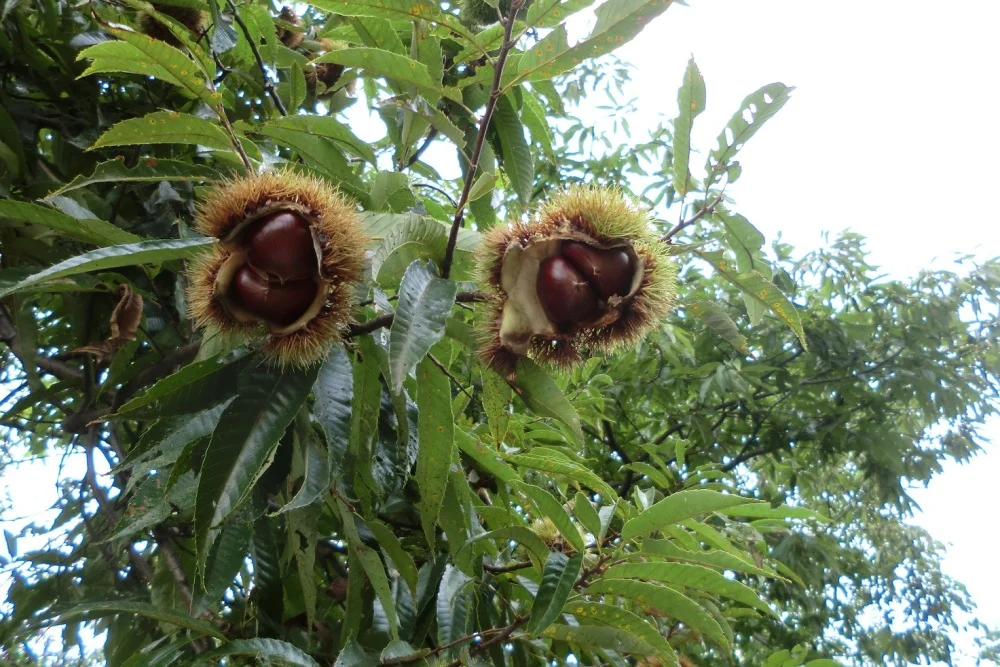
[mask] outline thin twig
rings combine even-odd
[[[449,202],[452,206],[457,208],[457,202],[446,191],[439,187],[431,184],[423,183],[414,183],[412,187],[424,188],[436,191],[445,197]]]
[[[497,59],[489,96],[480,124],[464,185],[450,232],[445,256],[441,266],[442,278],[449,278],[459,229],[463,225],[464,212],[476,175],[492,114],[500,97],[501,79],[506,60],[515,42],[511,37],[517,12],[523,4],[523,0],[512,0],[509,13],[504,22],[504,39]]]
[[[408,160],[405,165],[400,166],[399,171],[401,171],[412,166],[418,161],[421,156],[429,147],[439,134],[439,130],[432,127],[424,139],[422,143],[414,153]]]
[[[717,205],[720,203],[725,193],[725,188],[723,188],[715,199],[710,204],[701,206],[703,207],[689,219],[679,223],[662,237],[660,241],[669,242],[684,229],[693,225],[704,216],[712,213]]]
[[[471,400],[475,397],[466,389],[462,385],[456,376],[454,376],[446,366],[432,354],[428,354],[428,358],[457,386],[459,390],[467,396]]]
[[[510,624],[501,629],[498,634],[486,641],[476,645],[469,650],[470,655],[475,655],[483,652],[489,648],[504,641],[516,630],[527,622],[530,617],[527,615],[518,617]],[[448,664],[447,667],[458,667],[464,663],[461,658]]]
[[[233,0],[227,0],[227,4],[231,9],[233,13],[234,19],[241,29],[248,43],[255,58],[262,75],[264,83],[264,90],[271,98],[279,112],[283,116],[287,116],[288,113],[275,88],[269,76],[264,62],[259,50],[258,46],[252,37]]]

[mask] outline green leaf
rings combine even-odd
[[[536,0],[527,5],[526,22],[529,26],[543,28],[554,27],[561,23],[569,16],[592,5],[595,0]]]
[[[707,252],[699,250],[692,251],[710,263],[721,276],[740,289],[747,296],[766,307],[788,326],[799,339],[803,347],[808,347],[800,317],[795,307],[773,283],[756,271],[741,273],[733,272],[733,267],[718,253]]]
[[[496,450],[489,447],[475,437],[467,433],[462,428],[455,430],[455,440],[460,451],[473,460],[476,466],[505,483],[510,484],[517,483],[521,479],[514,470],[503,462],[496,454]]]
[[[506,460],[517,465],[534,469],[549,474],[562,474],[582,485],[599,492],[610,503],[617,501],[617,493],[599,476],[583,466],[567,459],[562,459],[532,453],[540,448],[536,448],[527,454],[510,454],[503,456]]]
[[[774,571],[769,571],[758,567],[752,562],[731,552],[718,549],[689,551],[678,546],[672,541],[647,539],[642,541],[642,553],[660,556],[670,560],[695,563],[722,570],[727,570],[781,579]]]
[[[417,365],[417,393],[419,448],[415,475],[420,495],[418,506],[425,535],[429,544],[434,544],[434,530],[446,492],[454,448],[454,418],[452,411],[450,380],[429,358],[425,358]]]
[[[474,582],[471,578],[450,564],[446,569],[439,585],[436,602],[436,617],[438,628],[438,645],[448,644],[468,634],[472,617],[473,602],[471,593],[468,589],[472,588]]]
[[[829,518],[817,512],[801,507],[792,507],[783,505],[778,507],[771,507],[765,503],[728,508],[719,512],[731,516],[761,519],[787,519],[814,520],[826,523],[830,521]]]
[[[218,659],[228,656],[248,656],[266,662],[273,660],[280,664],[296,667],[320,667],[318,663],[307,653],[293,645],[280,640],[260,637],[249,639],[243,639],[230,641],[215,649],[199,655],[196,664],[215,661],[219,665]]]
[[[227,589],[233,584],[242,568],[249,549],[252,532],[252,524],[236,521],[223,526],[209,553],[205,563],[204,574],[197,579],[196,588],[204,591],[195,602],[193,612],[205,611],[222,599]]]
[[[372,74],[413,86],[418,90],[438,96],[446,97],[456,102],[463,101],[458,89],[446,87],[434,82],[426,65],[403,55],[376,48],[366,47],[352,47],[331,51],[315,59],[315,63],[331,62],[353,68],[362,69],[367,73]],[[340,9],[334,10],[339,13]]]
[[[690,180],[689,166],[691,131],[694,118],[704,111],[706,103],[706,90],[705,83],[693,57],[688,62],[683,83],[678,91],[679,116],[674,120],[673,153],[673,185],[679,197],[683,198],[689,190]]]
[[[206,451],[199,481],[195,515],[195,523],[200,569],[204,570],[204,564],[221,524],[247,497],[259,477],[266,469],[280,438],[306,399],[315,381],[318,369],[278,371],[268,365],[250,366],[240,377],[238,394],[222,415]]]
[[[140,33],[122,29],[108,28],[109,32],[120,39],[116,41],[105,41],[85,49],[78,54],[77,60],[92,59],[91,63],[81,77],[97,73],[128,73],[154,77],[178,87],[191,96],[199,99],[213,107],[221,103],[221,95],[209,87],[199,65],[174,47]]]
[[[263,124],[261,128],[275,128],[283,130],[287,133],[301,133],[304,141],[309,137],[325,137],[341,148],[364,159],[371,164],[375,165],[376,159],[371,144],[360,139],[345,125],[332,117],[327,116],[295,115],[294,116],[278,117]]]
[[[793,88],[780,83],[773,83],[763,87],[746,97],[737,111],[720,134],[717,147],[711,151],[704,167],[709,174],[704,187],[706,192],[726,170],[735,155],[752,136],[762,127],[765,122],[781,109],[788,100]]]
[[[313,391],[315,398],[313,414],[325,433],[329,457],[329,470],[342,473],[351,435],[352,405],[354,390],[354,381],[353,370],[349,356],[342,346],[335,346],[319,371]]]
[[[628,540],[651,533],[661,528],[678,522],[684,519],[721,510],[730,507],[757,502],[753,499],[702,489],[693,489],[679,492],[668,496],[625,523],[621,536],[623,540]]]
[[[466,569],[466,565],[473,555],[472,547],[479,541],[490,540],[514,541],[524,547],[529,557],[538,568],[547,560],[550,550],[544,541],[530,529],[524,526],[509,526],[478,535],[471,538],[459,548],[455,556],[455,562],[461,564],[462,569]]]
[[[731,646],[718,622],[696,602],[678,591],[668,587],[641,581],[610,579],[600,579],[591,583],[587,588],[587,593],[593,595],[603,595],[624,597],[636,601],[643,609],[652,608],[685,624],[692,629],[701,633],[727,651],[731,650]]]
[[[172,181],[203,182],[212,182],[221,180],[226,176],[213,168],[180,160],[149,158],[141,159],[134,167],[128,168],[123,159],[115,159],[97,164],[90,176],[78,175],[69,183],[50,193],[47,198],[60,196],[70,191],[100,183],[149,182]],[[120,244],[139,238],[115,241]]]
[[[361,41],[367,46],[385,50],[402,55],[406,55],[406,48],[390,21],[384,19],[368,18],[351,18],[350,22]]]
[[[300,442],[305,463],[304,474],[302,484],[295,496],[283,507],[274,514],[280,514],[308,506],[320,499],[329,491],[331,480],[330,457],[326,448],[317,435],[310,431],[300,435]]]
[[[139,118],[134,118],[121,121],[104,132],[91,147],[90,150],[111,146],[158,144],[180,144],[199,145],[218,150],[232,150],[233,147],[227,134],[217,123],[188,114],[174,111],[156,111]]]
[[[601,522],[600,517],[587,495],[582,492],[577,492],[574,498],[573,512],[580,524],[597,539],[601,531]]]
[[[517,109],[509,93],[498,100],[490,124],[496,132],[499,139],[502,164],[517,195],[522,206],[526,206],[530,203],[534,186],[534,168],[532,152],[524,136],[524,129],[518,116]]]
[[[625,563],[612,566],[603,575],[602,579],[643,579],[662,582],[707,592],[731,599],[776,617],[777,615],[753,590],[743,584],[729,579],[717,571],[698,565],[675,563]]]
[[[397,308],[389,336],[390,341],[389,350],[392,389],[395,394],[400,391],[408,374],[444,334],[446,321],[454,305],[457,292],[457,282],[437,277],[430,265],[415,261],[407,269],[400,284]]]
[[[375,667],[379,664],[379,660],[373,657],[369,657],[353,637],[347,644],[338,656],[333,667]],[[360,623],[360,616],[358,616],[356,621]]]
[[[230,397],[235,393],[237,380],[244,368],[247,360],[226,361],[217,357],[187,365],[176,372],[160,380],[150,387],[142,394],[132,399],[119,408],[114,417],[132,417],[136,412],[155,404],[155,409],[151,411],[160,416],[169,416],[198,412]]]
[[[392,594],[388,579],[382,562],[377,553],[362,542],[354,522],[361,518],[350,511],[339,497],[337,503],[340,513],[345,534],[354,554],[358,559],[381,604],[388,618],[390,634],[394,640],[399,638],[398,634],[399,626]]]
[[[83,617],[90,619],[119,614],[133,614],[146,617],[158,621],[190,630],[200,635],[207,635],[224,639],[223,633],[212,625],[181,612],[146,603],[114,600],[112,601],[88,602],[61,613],[56,617],[55,622],[64,623],[72,619]]]
[[[581,601],[574,601],[565,606],[563,612],[573,614],[580,622],[594,621],[601,624],[609,626],[633,636],[653,647],[657,655],[666,659],[667,664],[680,667],[675,654],[670,645],[656,627],[648,621],[633,613],[620,607],[593,602]]]
[[[510,417],[510,403],[514,393],[511,388],[501,376],[491,370],[484,369],[482,373],[482,404],[487,416],[488,424],[493,441],[498,447],[506,438]]]
[[[583,434],[579,416],[565,395],[548,374],[530,359],[524,358],[518,362],[513,387],[514,391],[530,410],[541,416],[553,418],[567,426],[578,442],[583,443]]]
[[[560,552],[551,552],[548,557],[543,568],[541,581],[532,606],[531,616],[525,630],[530,634],[536,635],[558,619],[575,584],[581,573],[584,554],[580,551],[571,558]]]
[[[87,272],[143,264],[153,264],[191,257],[213,244],[215,239],[195,238],[147,241],[107,247],[95,250],[70,258],[30,276],[13,285],[0,289],[0,298],[9,295],[55,279]]]
[[[342,16],[365,16],[395,20],[404,20],[408,22],[419,19],[447,28],[451,32],[464,38],[472,44],[478,44],[476,37],[466,26],[461,23],[456,15],[444,12],[437,4],[421,0],[310,0],[309,4]],[[486,51],[480,48],[482,54],[487,55]]]
[[[726,312],[723,307],[712,301],[699,301],[689,305],[686,309],[700,320],[713,331],[736,349],[745,354],[749,353],[748,341],[739,331],[736,325]]]
[[[93,245],[106,246],[137,242],[140,238],[105,221],[94,219],[78,219],[51,208],[28,202],[0,198],[0,220],[4,219],[27,224],[42,226],[52,230],[63,236]]]
[[[582,60],[599,57],[615,50],[635,37],[649,21],[663,13],[671,4],[671,0],[610,0],[596,9],[597,21],[589,36],[572,47],[568,44],[566,28],[563,23],[532,46],[521,56],[511,77],[504,76],[504,91],[509,90],[515,85],[523,81],[536,81],[549,80],[576,67]]]
[[[545,639],[564,642],[574,645],[642,655],[651,655],[657,653],[656,649],[630,633],[611,627],[595,625],[566,625],[556,624],[548,627],[539,635]]]
[[[560,502],[548,491],[540,487],[525,483],[516,485],[530,500],[539,515],[549,518],[566,541],[576,552],[583,552],[586,548],[583,537]]]
[[[418,571],[411,556],[405,549],[399,539],[387,525],[379,521],[369,521],[368,526],[386,555],[392,560],[392,564],[409,587],[414,595],[416,594],[418,579]]]
[[[557,158],[552,146],[552,138],[548,122],[548,115],[543,105],[532,92],[522,87],[521,92],[522,100],[521,119],[530,132],[533,140],[541,145],[543,151],[551,162],[555,162]]]

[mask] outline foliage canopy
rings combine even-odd
[[[17,3],[0,1],[0,336],[5,344],[2,373],[3,476],[17,475],[23,458],[68,462],[53,520],[6,530],[6,601],[0,608],[0,657],[16,664],[48,659],[64,645],[94,658],[96,631],[109,666],[166,665],[218,660],[303,665],[560,663],[674,665],[895,665],[951,659],[957,612],[972,609],[964,589],[939,570],[940,545],[905,521],[913,508],[906,487],[929,480],[947,459],[966,461],[980,449],[978,429],[998,404],[1000,263],[961,259],[955,272],[926,272],[909,281],[886,280],[867,261],[862,237],[847,233],[806,255],[765,239],[725,195],[741,173],[737,152],[787,101],[792,89],[776,82],[749,94],[699,165],[690,127],[706,105],[706,85],[692,59],[678,90],[679,114],[646,137],[633,138],[621,93],[629,68],[609,55],[669,8],[670,0],[609,0],[597,7],[589,34],[573,41],[565,20],[591,6],[589,0],[470,1],[462,8],[427,0],[317,0],[282,11],[260,0],[141,0]],[[481,232],[524,216],[556,192],[578,182],[620,187],[647,209],[679,272],[677,310],[639,346],[562,371],[523,361],[511,381],[480,361],[483,297],[471,266]],[[190,227],[198,201],[235,175],[281,168],[319,177],[350,199],[371,242],[355,319],[321,364],[299,369],[262,363],[260,350],[194,328],[187,312],[184,267],[215,243]],[[613,111],[596,125],[580,111],[599,102]]]

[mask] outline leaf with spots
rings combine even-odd
[[[674,188],[679,196],[683,197],[689,190],[690,182],[689,164],[691,132],[694,118],[706,108],[706,88],[705,83],[693,57],[688,62],[683,82],[678,92],[678,103],[679,113],[674,122],[673,156],[672,167]]]
[[[201,71],[200,66],[175,47],[137,32],[113,28],[108,30],[120,39],[102,42],[81,51],[77,60],[90,59],[91,63],[81,76],[100,73],[127,73],[154,77],[178,87],[188,94],[214,107],[220,103],[221,95],[209,86]]]
[[[808,347],[801,320],[796,308],[774,284],[757,271],[738,272],[736,268],[726,261],[721,252],[709,252],[701,250],[693,250],[695,254],[712,264],[718,274],[740,289],[746,297],[750,298],[764,306],[788,326],[798,338],[804,349]]]
[[[569,604],[563,609],[564,613],[572,614],[580,623],[593,623],[597,625],[605,625],[626,633],[653,647],[655,654],[664,660],[666,665],[680,667],[676,655],[671,646],[656,627],[652,623],[629,611],[620,607],[593,602],[577,601]]]
[[[731,650],[731,645],[718,621],[694,600],[678,591],[663,585],[634,580],[600,579],[588,586],[587,593],[595,595],[616,596],[636,601],[644,611],[650,609],[679,620],[690,628],[699,632],[725,650]]]
[[[524,81],[550,80],[556,76],[572,69],[585,59],[595,58],[608,54],[633,39],[647,23],[668,9],[673,0],[610,0],[596,9],[597,21],[589,36],[573,46],[569,46],[565,24],[561,24],[555,29],[528,49],[511,69],[510,77],[505,73],[503,82],[505,91]]]
[[[428,357],[417,365],[417,391],[419,447],[416,470],[416,479],[420,495],[418,506],[425,535],[429,544],[434,544],[434,532],[447,487],[455,442],[450,383],[449,379]]]
[[[162,144],[176,143],[180,144],[199,145],[218,150],[230,150],[232,145],[227,134],[217,123],[188,114],[171,111],[156,111],[140,118],[127,119],[114,125],[98,138],[90,150],[111,146]]]
[[[622,539],[626,540],[646,535],[663,527],[678,523],[684,519],[741,505],[758,502],[753,499],[704,489],[691,489],[672,494],[653,505],[625,524],[622,530]]]
[[[618,652],[624,652],[641,655],[651,655],[656,653],[656,649],[633,635],[627,632],[610,627],[595,625],[570,625],[556,624],[550,626],[540,634],[541,638],[568,643],[572,645],[590,648],[605,649]]]
[[[614,565],[603,574],[603,579],[642,579],[650,581],[657,581],[713,594],[736,601],[775,617],[778,615],[758,595],[755,591],[746,585],[728,578],[720,572],[698,565],[681,563],[639,562]]]

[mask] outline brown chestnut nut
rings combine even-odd
[[[314,275],[317,267],[317,257],[312,235],[308,222],[298,215],[288,211],[280,211],[266,217],[254,224],[247,234],[247,258],[249,263],[259,270],[277,278],[280,282],[300,280]]]
[[[281,326],[288,326],[294,323],[305,313],[316,297],[318,286],[314,280],[310,279],[288,282],[268,281],[249,265],[245,265],[237,271],[233,281],[234,296],[247,311],[267,322]]]
[[[567,241],[562,244],[561,253],[590,283],[600,298],[606,300],[613,296],[626,296],[631,290],[635,270],[635,266],[631,256],[622,248],[601,249],[592,247],[576,241]]]
[[[597,298],[589,283],[571,263],[559,256],[546,258],[540,265],[536,286],[537,294],[541,305],[552,322],[562,327],[583,324],[593,319],[598,313],[598,305]]]

